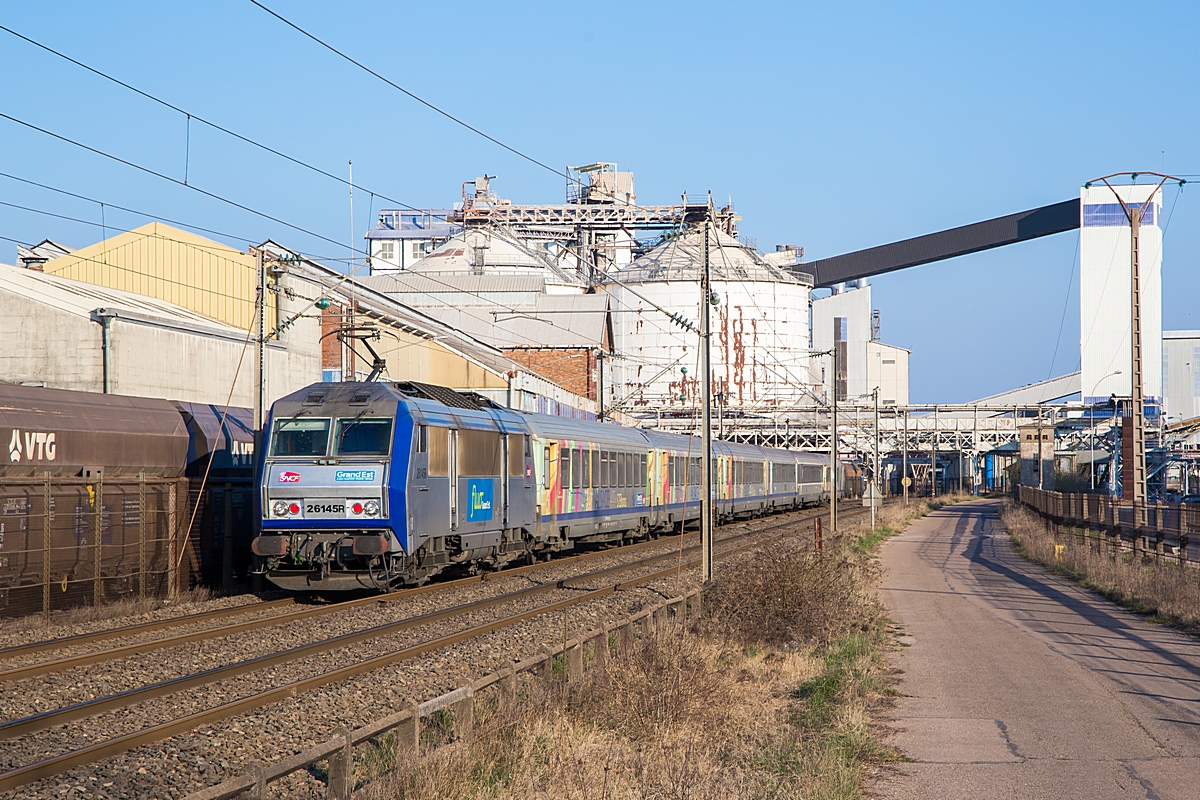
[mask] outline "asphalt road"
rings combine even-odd
[[[872,793],[879,797],[948,800],[1004,798],[1149,798],[1165,800],[1200,797],[1200,640],[1151,623],[1020,558],[1000,526],[995,504],[982,501],[947,507],[920,520],[883,546],[882,597],[904,634],[894,662],[901,672],[890,743],[912,759],[881,780]]]

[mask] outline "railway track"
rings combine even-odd
[[[362,629],[302,645],[13,720],[0,724],[0,738],[24,737],[71,722],[123,710],[157,697],[169,696],[298,661],[407,630],[417,630],[516,601],[571,590],[577,593],[342,666],[297,679],[203,710],[41,760],[0,774],[0,791],[8,791],[94,761],[100,760],[326,686],[347,678],[406,661],[521,622],[610,594],[624,587],[651,582],[697,562],[693,558],[628,580],[595,587],[580,586],[630,571],[649,568],[696,552],[698,545],[685,546],[680,548],[567,578],[542,582],[517,590]],[[37,667],[41,674],[128,656],[132,651],[147,652],[205,638],[227,635],[231,627],[239,630],[276,625],[379,602],[390,602],[482,581],[473,576],[382,596],[360,599],[229,624],[134,645],[128,645],[0,672],[0,677]],[[819,514],[793,513],[773,524],[717,540],[722,549],[716,556],[720,560],[771,541],[771,532],[807,523]],[[586,563],[597,558],[628,555],[663,542],[652,541],[619,549],[595,552],[495,573],[492,578],[512,576],[536,570]],[[143,625],[101,632],[101,642],[117,638],[120,630],[149,630]],[[227,610],[226,614],[192,615],[178,619],[222,619],[236,615]]]
[[[630,553],[661,546],[661,540],[649,540],[617,549],[595,550],[528,565],[446,581],[441,581],[410,589],[299,609],[237,622],[226,621],[253,614],[296,606],[296,599],[288,598],[252,605],[220,609],[0,649],[0,665],[40,653],[166,631],[174,628],[201,623],[221,623],[212,627],[91,651],[54,659],[0,667],[0,684],[143,654],[203,640],[227,636],[249,630],[288,624],[382,603],[396,603],[427,594],[451,591],[457,588],[558,567],[582,564],[618,553]],[[808,510],[787,513],[787,518],[759,530],[770,530],[802,520],[811,519],[825,512]],[[698,539],[698,533],[687,533],[684,541]]]

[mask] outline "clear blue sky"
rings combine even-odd
[[[270,0],[269,4],[429,100],[552,166],[607,160],[634,171],[641,203],[671,202],[683,191],[733,198],[743,218],[740,229],[768,250],[778,243],[802,244],[811,260],[1075,197],[1082,182],[1108,172],[1138,169],[1200,174],[1200,3],[778,3],[319,3]],[[459,184],[484,172],[500,175],[494,188],[518,202],[559,202],[564,181],[455,126],[291,31],[245,0],[202,3],[9,3],[0,22],[186,109],[341,175],[352,158],[356,183],[416,206],[447,206],[458,198]],[[878,278],[873,282],[885,341],[912,348],[912,401],[959,402],[1078,368],[1078,280],[1072,275],[1077,235],[1062,235]],[[185,159],[185,119],[0,32],[0,111],[182,179]],[[348,248],[327,244],[0,120],[0,171],[255,240],[274,238],[310,252],[345,259]],[[192,123],[188,182],[342,242],[351,236],[346,188]],[[1200,179],[1194,188],[1165,195],[1166,209],[1176,208],[1164,244],[1164,328],[1200,328]],[[99,229],[0,206],[0,236],[31,242],[50,237],[78,247],[100,239]],[[100,207],[0,179],[0,200],[100,222]],[[383,202],[359,192],[354,204],[358,238]],[[146,220],[106,209],[104,224],[129,229]],[[16,246],[0,240],[0,262],[12,263]]]

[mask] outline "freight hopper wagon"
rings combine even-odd
[[[580,546],[617,544],[679,530],[700,518],[700,439],[552,416],[514,412],[480,397],[422,383],[318,383],[274,403],[268,422],[269,444],[259,467],[261,535],[252,542],[259,569],[274,584],[290,590],[384,590],[421,583],[447,568],[471,572],[539,558]],[[722,520],[829,502],[835,482],[823,456],[720,442],[714,445],[715,513]]]
[[[158,400],[0,384],[0,434],[8,448],[0,462],[0,614],[13,616],[41,613],[81,605],[98,605],[114,599],[165,596],[175,578],[177,530],[187,510],[187,480],[184,476],[189,439],[183,418],[170,403]]]

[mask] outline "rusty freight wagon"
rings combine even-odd
[[[183,415],[172,403],[162,400],[0,384],[0,441],[7,442],[7,452],[0,455],[0,616],[21,616],[85,605],[98,605],[119,599],[169,595],[180,583],[180,561],[186,570],[193,566],[178,557],[188,517],[188,480],[185,474],[190,439]]]

